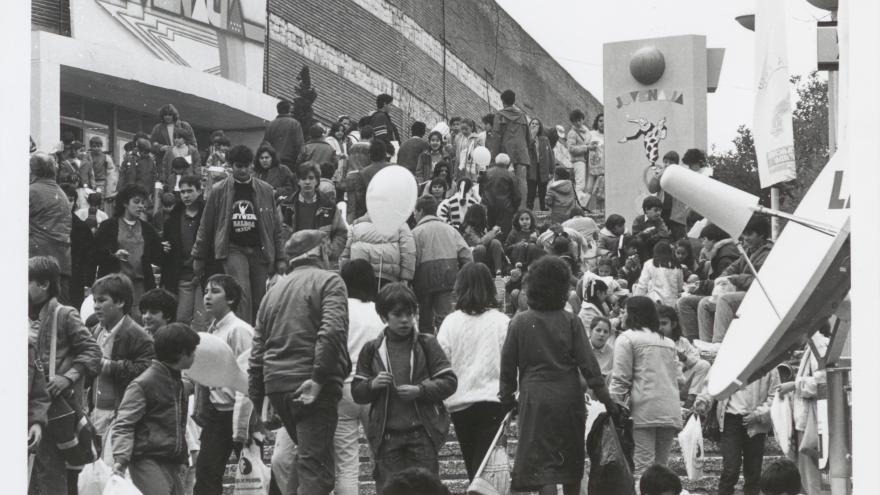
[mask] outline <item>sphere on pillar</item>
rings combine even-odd
[[[630,60],[630,73],[636,80],[642,84],[647,85],[653,84],[661,78],[664,73],[666,65],[664,55],[659,49],[654,46],[645,46],[636,51],[632,56]]]
[[[818,8],[825,10],[832,11],[836,11],[838,8],[838,0],[807,0],[810,4]]]

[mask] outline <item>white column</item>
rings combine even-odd
[[[60,65],[40,59],[31,59],[30,133],[39,151],[54,152],[54,147],[60,140]],[[33,51],[38,53],[39,49]]]

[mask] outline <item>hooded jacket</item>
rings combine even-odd
[[[39,178],[30,183],[29,189],[29,257],[40,256],[50,256],[55,258],[59,265],[61,275],[71,275],[71,253],[70,238],[72,226],[71,206],[66,195],[53,178]]]
[[[420,333],[413,328],[411,340],[411,383],[419,387],[420,395],[414,402],[418,417],[437,451],[444,445],[450,427],[450,416],[442,401],[450,396],[457,390],[457,378],[448,359],[434,336],[429,334]],[[390,371],[386,338],[387,328],[378,338],[365,344],[358,358],[356,372],[352,382],[351,391],[354,402],[361,404],[371,404],[368,424],[366,428],[367,439],[374,454],[379,452],[384,437],[389,399],[389,388],[372,389],[371,381],[379,372]]]
[[[335,149],[322,138],[316,138],[308,141],[303,148],[298,159],[297,163],[303,163],[307,161],[312,161],[318,164],[327,163],[337,164],[337,158]]]
[[[545,201],[547,207],[550,211],[550,218],[553,223],[562,223],[569,219],[572,210],[575,205],[575,199],[574,190],[571,180],[555,180],[548,185]]]
[[[732,239],[728,238],[717,241],[714,245],[711,251],[704,255],[709,260],[703,264],[702,271],[700,284],[694,293],[700,295],[710,295],[713,289],[714,285],[713,281],[741,256],[736,247],[736,242]]]
[[[489,168],[484,176],[480,189],[483,202],[488,209],[501,210],[508,210],[512,216],[514,210],[518,209],[522,200],[517,179],[506,167],[496,165]]]
[[[586,162],[589,151],[588,146],[591,140],[591,132],[585,125],[578,129],[573,126],[569,131],[566,139],[568,150],[570,154],[571,163],[580,162]]]
[[[395,233],[390,236],[385,236],[378,231],[367,214],[354,221],[350,227],[350,232],[343,252],[339,259],[340,267],[352,259],[365,259],[370,262],[377,277],[395,282],[413,279],[416,262],[416,245],[412,233],[406,224],[401,225]]]
[[[467,263],[473,261],[472,253],[467,244],[456,229],[436,216],[429,215],[420,219],[418,223],[412,232],[416,249],[416,258],[413,287],[416,294],[424,294],[453,290],[458,270]]]
[[[528,120],[524,112],[515,105],[511,105],[500,110],[494,116],[492,132],[497,138],[491,140],[493,160],[499,153],[506,153],[510,158],[511,164],[526,165],[531,164],[528,148],[528,141],[529,135]]]

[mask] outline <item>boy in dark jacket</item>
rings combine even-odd
[[[669,230],[661,216],[663,204],[661,200],[654,196],[647,196],[642,203],[644,215],[639,216],[633,221],[632,228],[632,233],[637,239],[640,247],[639,254],[642,260],[646,260],[652,257],[653,249],[654,245],[661,239],[668,239],[671,235]]]
[[[545,199],[546,207],[551,211],[550,218],[552,222],[561,224],[570,218],[572,210],[576,206],[574,188],[570,179],[569,173],[564,167],[557,167],[554,171],[554,180],[548,186]]]
[[[411,467],[422,467],[439,476],[438,452],[445,442],[451,420],[442,402],[456,391],[457,379],[451,368],[450,362],[433,335],[417,332],[414,317],[417,312],[417,301],[414,293],[402,283],[387,284],[377,295],[376,310],[387,326],[380,338],[366,344],[359,355],[356,373],[352,383],[352,398],[359,404],[371,404],[367,435],[375,463],[374,477],[377,487],[383,487],[391,475]]]
[[[144,494],[160,493],[175,495],[183,495],[184,489],[181,473],[187,459],[188,451],[185,439],[187,416],[187,398],[191,385],[181,378],[181,370],[190,369],[194,360],[194,352],[200,340],[198,333],[182,323],[173,323],[159,329],[155,335],[156,358],[145,372],[130,383],[125,392],[112,433],[114,473],[122,476],[128,467],[134,485]]]

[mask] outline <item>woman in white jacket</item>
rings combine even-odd
[[[633,286],[633,295],[645,295],[655,302],[674,307],[684,288],[684,277],[682,269],[676,263],[671,245],[665,241],[659,241],[653,248],[653,258],[644,263],[638,282]]]
[[[509,317],[497,310],[496,288],[491,273],[485,264],[471,262],[462,267],[457,276],[454,289],[457,310],[445,318],[438,332],[437,340],[447,356],[458,379],[457,391],[444,401],[455,427],[469,479],[473,478],[487,452],[504,416],[503,410],[498,398],[501,350],[507,335]]]

